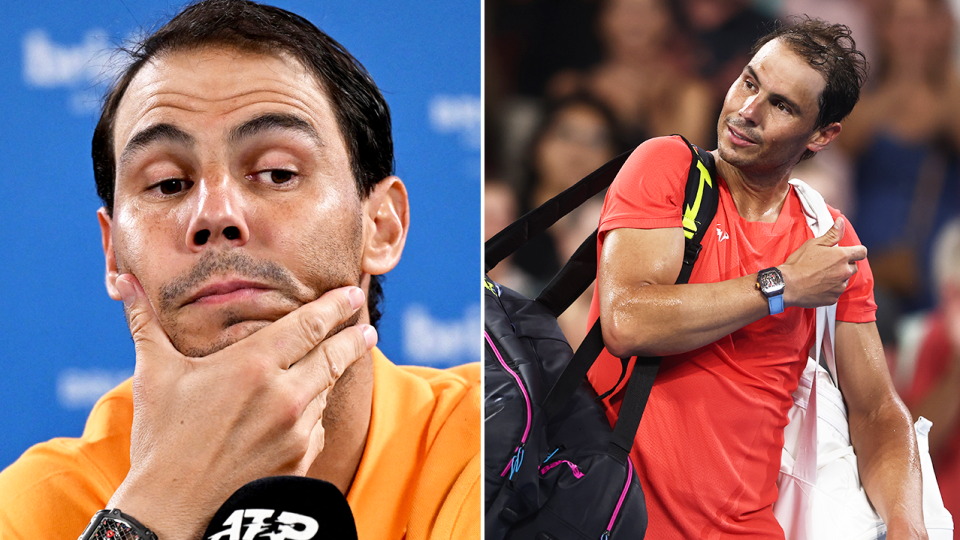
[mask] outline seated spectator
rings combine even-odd
[[[600,40],[604,44],[605,56],[599,64],[589,70],[560,72],[546,89],[551,96],[558,97],[586,91],[600,98],[615,114],[623,126],[631,143],[636,145],[648,137],[681,133],[696,144],[709,145],[715,136],[707,87],[688,72],[687,50],[666,0],[608,0],[603,4],[598,22]]]
[[[518,203],[513,188],[501,180],[494,178],[487,178],[484,183],[483,212],[484,216],[483,231],[484,241],[488,240],[513,222],[518,218]],[[490,279],[528,296],[535,295],[536,291],[532,290],[530,277],[514,265],[512,255],[504,259],[488,273]]]
[[[960,515],[960,220],[955,219],[946,226],[934,246],[934,273],[939,292],[938,307],[929,320],[927,333],[919,349],[912,385],[903,398],[915,417],[924,416],[934,423],[929,435],[930,452],[945,506],[954,516]]]
[[[613,115],[602,103],[587,95],[577,95],[550,105],[528,147],[525,160],[525,178],[520,191],[521,215],[560,193],[617,155],[621,150],[618,124]],[[514,257],[514,263],[538,282],[534,289],[537,293],[559,269],[561,260],[557,253],[555,235],[565,226],[561,222],[517,252]]]
[[[721,103],[731,83],[739,77],[742,68],[750,58],[750,50],[756,39],[765,34],[773,27],[773,20],[753,7],[751,0],[676,0],[672,3],[677,9],[682,30],[693,39],[693,65],[700,78],[706,82],[709,88],[709,104]],[[711,110],[706,113],[711,118],[720,110]]]
[[[892,320],[902,313],[929,308],[933,304],[927,263],[930,259],[930,235],[952,217],[960,214],[960,167],[957,156],[960,145],[960,78],[954,68],[950,51],[953,35],[953,18],[945,0],[883,0],[875,13],[879,56],[872,65],[873,88],[867,91],[844,126],[844,136],[837,141],[856,161],[856,217],[861,240],[870,251],[871,265],[876,279],[879,325],[884,341],[891,341]]]

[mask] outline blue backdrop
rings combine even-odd
[[[0,468],[10,463],[32,444],[57,436],[79,436],[91,405],[102,393],[133,373],[134,352],[119,302],[111,301],[104,290],[104,265],[95,211],[99,206],[92,175],[90,141],[102,95],[120,57],[110,51],[139,32],[152,30],[176,12],[181,2],[104,0],[95,2],[36,0],[0,3],[0,71],[5,82],[0,89],[4,189],[0,198],[0,215],[3,219],[0,272],[8,278],[0,290],[0,427]],[[385,282],[385,312],[380,331],[380,348],[396,362],[444,366],[479,359],[480,191],[480,3],[401,0],[294,0],[273,2],[308,18],[348,48],[369,70],[392,108],[397,172],[407,185],[412,205],[411,228],[402,260]]]

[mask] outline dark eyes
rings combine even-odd
[[[256,177],[261,181],[267,182],[271,182],[275,184],[283,184],[288,182],[297,176],[295,172],[279,169],[272,170],[268,170],[259,172],[254,175]]]
[[[258,172],[247,176],[248,180],[253,180],[274,185],[283,185],[289,183],[299,175],[295,172],[281,169],[271,169]],[[175,195],[190,189],[195,182],[188,180],[172,178],[158,182],[149,189],[158,191],[161,194],[166,196]]]
[[[180,179],[168,179],[160,182],[155,186],[163,195],[174,195],[189,188],[193,183],[189,181]]]
[[[787,113],[791,113],[792,111],[786,103],[782,101],[777,101],[774,105],[777,109],[779,111]],[[744,79],[744,85],[747,89],[752,91],[756,89],[756,85],[752,81],[748,79]]]

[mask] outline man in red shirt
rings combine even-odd
[[[955,516],[960,514],[960,425],[960,340],[960,275],[958,271],[960,259],[960,221],[954,220],[944,226],[934,247],[933,266],[938,292],[938,307],[930,317],[924,337],[918,352],[912,384],[904,399],[916,417],[923,416],[934,422],[929,437],[930,453],[945,507]],[[959,538],[960,531],[955,531],[954,538]]]
[[[679,137],[648,140],[633,153],[608,193],[600,223],[598,286],[592,302],[592,318],[601,317],[607,350],[589,374],[599,392],[614,386],[621,364],[611,356],[664,356],[632,453],[648,502],[650,538],[784,538],[773,511],[786,415],[813,341],[814,308],[838,302],[836,344],[839,384],[848,403],[852,442],[857,452],[862,482],[888,528],[887,539],[924,538],[919,463],[910,415],[896,394],[887,370],[875,323],[872,278],[864,248],[846,219],[832,209],[837,224],[825,235],[814,240],[789,180],[794,165],[827,146],[841,131],[840,122],[855,105],[865,73],[864,61],[845,27],[807,19],[792,27],[779,29],[757,42],[754,55],[726,95],[718,125],[717,166],[721,200],[688,285],[674,285],[683,259],[682,203],[690,153]],[[615,417],[619,404],[615,395],[606,402],[610,415]]]

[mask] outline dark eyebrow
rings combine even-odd
[[[324,146],[319,134],[310,123],[296,115],[283,113],[267,113],[247,121],[233,129],[229,137],[230,143],[236,143],[265,131],[278,129],[291,130],[297,131],[313,140],[319,146]]]
[[[781,94],[775,93],[771,93],[770,96],[773,100],[778,100],[783,102],[798,115],[802,115],[803,111],[796,103]],[[762,84],[759,80],[759,78],[753,68],[748,64],[745,69],[753,79],[757,81],[758,86],[762,86]]]
[[[123,150],[120,157],[119,163],[122,164],[130,160],[135,154],[149,145],[162,141],[174,143],[182,146],[193,147],[196,142],[193,136],[172,124],[160,123],[145,129],[135,134],[126,145]]]

